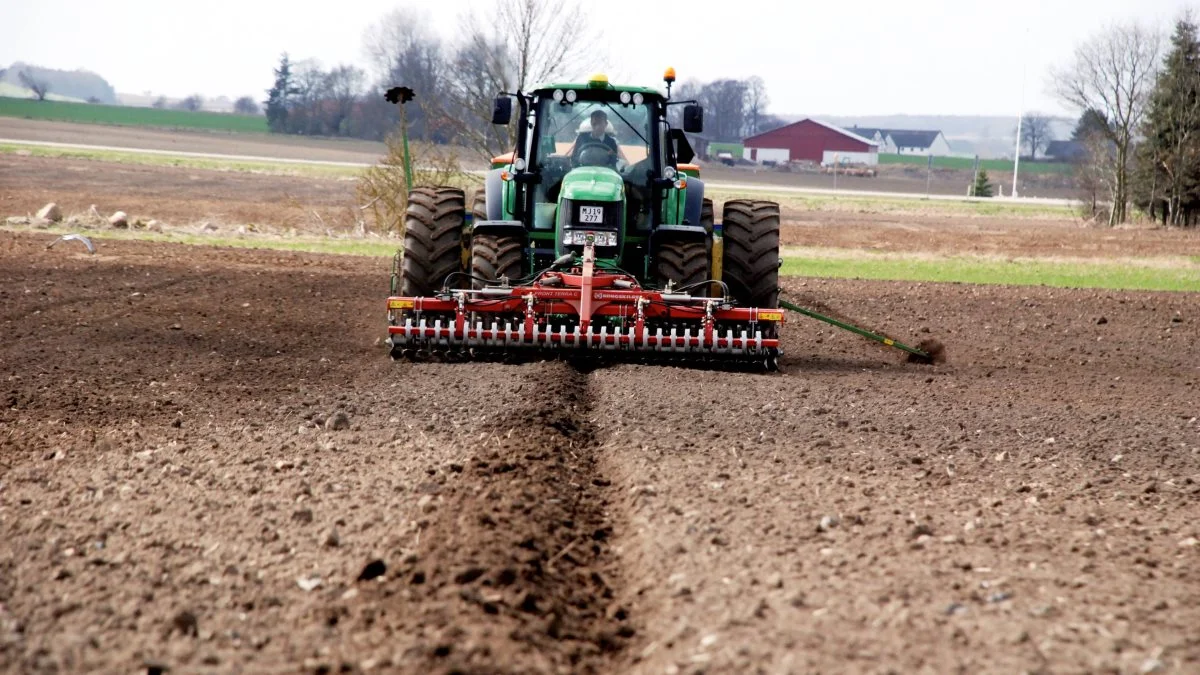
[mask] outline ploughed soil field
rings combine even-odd
[[[65,217],[86,215],[93,204],[104,217],[120,209],[132,219],[157,220],[167,226],[226,235],[248,225],[274,232],[320,233],[351,231],[362,214],[355,197],[355,179],[288,176],[0,154],[0,219],[35,214],[46,202],[57,202]],[[1106,258],[1172,256],[1200,256],[1200,232],[1177,229],[1094,229],[1069,216],[1025,217],[948,213],[933,206],[924,211],[915,201],[894,212],[828,204],[822,209],[806,208],[804,200],[784,198],[781,203],[783,220],[782,245],[789,246],[865,249],[877,252],[915,252],[962,255]]]
[[[936,337],[947,346],[947,363],[914,366],[856,336],[797,318],[786,326],[783,372],[759,375],[629,363],[584,369],[557,360],[516,365],[391,362],[382,343],[388,260],[103,240],[93,257],[72,241],[46,249],[50,236],[1,232],[0,306],[6,339],[0,347],[0,664],[8,672],[682,672],[1196,672],[1200,667],[1200,298],[1184,294],[788,279],[786,290],[900,337]]]

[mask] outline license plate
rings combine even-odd
[[[603,207],[597,206],[580,206],[580,222],[587,224],[603,224]]]

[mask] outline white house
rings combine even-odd
[[[869,128],[853,126],[848,131],[875,141],[879,146],[879,153],[912,155],[955,156],[954,152],[940,130],[908,130]]]

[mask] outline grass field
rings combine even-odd
[[[856,255],[831,257],[805,255],[785,256],[781,273],[786,276],[805,276],[850,279],[891,280],[1079,288],[1200,292],[1200,267],[1189,264],[1165,265],[1158,261],[1073,261],[1023,260],[1010,262],[990,259],[961,257],[893,257],[878,259],[860,253]]]
[[[0,143],[0,154],[15,154],[39,157],[74,159],[151,166],[167,166],[220,171],[228,171],[277,175],[320,177],[356,177],[363,172],[360,168],[301,162],[275,162],[195,157],[121,150],[100,150],[85,148],[64,148],[29,145],[17,145]]]
[[[1050,174],[1054,173],[1067,174],[1072,171],[1072,165],[1066,163],[1050,162],[1022,161],[1019,168],[1020,172],[1034,174]],[[880,165],[910,165],[922,167],[927,166],[927,156],[890,154],[880,153],[879,158]],[[974,166],[974,158],[952,157],[933,157],[933,168],[960,170],[972,170]],[[980,159],[980,168],[992,172],[1003,172],[1012,173],[1014,161],[1005,159]]]
[[[0,116],[68,122],[188,129],[267,133],[265,117],[208,112],[199,112],[54,101],[42,101],[0,97]]]
[[[915,194],[911,197],[893,197],[869,195],[858,195],[848,192],[836,195],[818,194],[800,194],[793,192],[775,192],[763,190],[755,192],[755,199],[768,199],[778,203],[785,209],[832,211],[851,211],[877,213],[926,213],[942,215],[987,216],[1009,216],[1013,217],[1061,219],[1074,217],[1076,211],[1070,206],[1032,202],[1027,203],[1008,201],[926,199],[923,195]],[[746,197],[744,193],[718,188],[706,190],[706,194],[718,202]]]

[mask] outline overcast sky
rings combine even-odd
[[[646,0],[602,0],[586,4],[610,48],[606,63],[597,65],[634,83],[659,86],[662,69],[674,65],[681,80],[761,76],[767,85],[772,112],[783,114],[1015,114],[1021,107],[1023,68],[1025,109],[1059,113],[1068,112],[1047,90],[1048,67],[1068,61],[1075,44],[1112,22],[1135,20],[1166,28],[1188,3],[1181,0],[1012,0],[1007,3],[978,3],[965,0],[860,0],[851,3],[800,1],[651,2]],[[18,60],[55,68],[86,68],[101,74],[121,93],[151,92],[179,98],[190,94],[264,97],[280,53],[286,50],[296,59],[315,58],[327,66],[346,63],[368,66],[362,47],[364,29],[395,6],[420,6],[440,35],[451,40],[463,11],[483,12],[489,3],[472,0],[407,1],[211,0],[184,3],[165,0],[0,0],[0,68]]]

